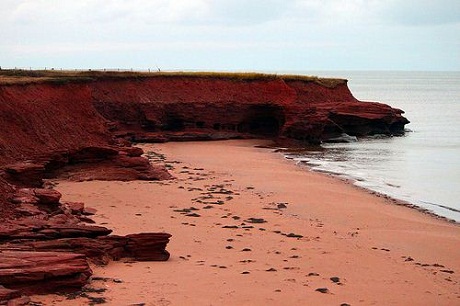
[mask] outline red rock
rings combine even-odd
[[[144,153],[142,149],[138,147],[124,147],[120,149],[120,153],[124,153],[129,156],[132,157],[138,157],[142,155]]]
[[[31,162],[32,161],[26,161],[4,166],[5,174],[5,179],[14,184],[20,186],[27,186],[40,187],[42,184],[42,179],[44,175],[45,169],[43,164]]]
[[[66,207],[72,212],[70,213],[77,214],[82,214],[85,208],[84,203],[80,202],[65,202],[64,205]]]
[[[101,226],[74,224],[70,223],[60,224],[50,224],[49,220],[43,220],[34,225],[29,224],[25,225],[19,225],[19,223],[9,223],[0,225],[0,241],[6,242],[7,241],[24,239],[45,240],[62,238],[81,237],[95,238],[101,236],[105,236],[111,233],[111,230]]]
[[[80,254],[60,252],[39,252],[17,251],[7,251],[0,252],[0,283],[10,289],[19,289],[26,294],[53,292],[60,290],[65,290],[77,288],[81,288],[87,281],[92,273],[85,256]]]
[[[112,87],[111,81],[101,81],[92,83],[93,103],[100,113],[110,121],[115,122],[120,132],[125,128],[127,136],[135,139],[155,141],[174,140],[210,140],[218,133],[225,132],[229,133],[228,137],[235,137],[235,133],[248,133],[263,136],[282,136],[315,142],[328,139],[344,133],[358,136],[379,133],[391,135],[403,133],[404,125],[409,122],[401,115],[401,111],[379,103],[366,103],[356,100],[349,91],[345,80],[332,85],[322,85],[320,81],[291,78],[257,78],[249,81],[223,77],[219,78],[190,76],[148,78],[136,83],[126,80],[117,82],[116,88]],[[186,131],[181,134],[171,134],[175,131]]]
[[[97,209],[89,207],[84,207],[83,211],[82,212],[83,215],[93,215],[97,213]]]
[[[18,290],[8,289],[1,285],[0,286],[0,306],[2,302],[6,302],[6,301],[21,297],[22,293]]]
[[[127,250],[132,257],[137,260],[142,261],[165,261],[169,259],[170,255],[165,249],[171,235],[166,233],[140,233],[138,234],[132,234],[125,236],[128,238],[127,245]]]
[[[60,193],[56,190],[51,189],[35,188],[33,191],[34,195],[38,198],[41,204],[58,204],[61,197],[62,197],[61,193]]]
[[[165,261],[169,259],[169,254],[165,249],[171,235],[164,233],[144,233],[140,234],[133,234],[125,236],[107,236],[99,237],[95,239],[86,237],[54,239],[50,240],[30,241],[15,241],[2,247],[5,248],[12,248],[21,250],[73,252],[83,254],[98,264],[107,264],[109,260],[118,260],[122,258],[129,258],[140,261]]]
[[[17,298],[14,298],[10,300],[8,300],[7,306],[25,306],[30,305],[31,300],[29,296],[23,295]]]
[[[22,203],[15,208],[17,212],[24,216],[33,216],[41,214],[43,214],[43,211],[42,211],[36,206],[32,204],[26,203]]]
[[[79,224],[84,219],[85,209],[78,204],[61,206],[59,192],[47,189],[29,189],[43,187],[43,179],[59,176],[77,180],[105,179],[110,180],[159,180],[172,178],[163,165],[151,165],[142,155],[142,150],[129,146],[128,140],[173,141],[206,140],[253,137],[277,137],[316,142],[323,141],[345,133],[358,136],[380,133],[390,135],[402,134],[407,120],[402,115],[402,111],[379,103],[366,103],[356,100],[350,92],[345,80],[324,84],[327,80],[302,80],[290,77],[265,76],[250,78],[193,75],[185,76],[159,75],[151,77],[94,77],[94,81],[55,83],[46,82],[0,85],[0,243],[25,250],[7,258],[4,252],[0,252],[0,265],[15,267],[10,274],[0,268],[0,283],[11,289],[20,287],[27,291],[44,290],[55,290],[59,287],[80,286],[86,281],[90,273],[84,256],[65,252],[79,252],[102,263],[112,258],[132,257],[137,260],[168,260],[169,254],[165,249],[171,235],[160,233],[144,233],[125,236],[108,236],[111,231],[106,228]],[[40,253],[33,250],[58,250],[62,253]]]

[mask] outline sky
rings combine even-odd
[[[460,71],[460,0],[77,0],[0,0],[0,66],[6,68],[105,69],[136,69],[238,71],[266,71],[270,72],[338,70]]]

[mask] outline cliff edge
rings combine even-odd
[[[103,179],[108,180],[160,180],[172,178],[165,168],[151,163],[142,156],[142,150],[131,146],[131,142],[148,141],[154,142],[262,137],[294,139],[314,143],[330,140],[345,134],[357,137],[376,134],[401,135],[408,120],[402,116],[403,112],[381,103],[361,102],[355,99],[348,88],[346,80],[289,75],[210,73],[65,72],[42,71],[0,70],[0,263],[0,300],[27,299],[23,294],[77,288],[85,284],[91,274],[87,259],[99,264],[125,257],[133,257],[139,260],[168,260],[169,254],[165,249],[171,235],[164,233],[141,233],[124,236],[113,236],[108,228],[91,225],[91,211],[81,203],[62,203],[58,192],[45,183],[47,178],[64,177],[77,180]],[[53,273],[45,273],[51,267],[55,268]]]

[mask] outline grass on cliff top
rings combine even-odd
[[[38,70],[4,69],[0,71],[0,84],[25,84],[47,82],[61,84],[72,82],[88,82],[100,79],[136,79],[160,77],[184,77],[207,78],[215,78],[242,81],[271,80],[282,79],[286,81],[291,81],[314,82],[323,86],[332,88],[338,85],[346,83],[346,79],[330,78],[322,78],[315,76],[299,75],[269,74],[249,72],[161,72],[115,71],[106,71],[94,70],[82,71],[60,70]]]

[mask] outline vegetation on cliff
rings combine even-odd
[[[79,70],[35,70],[9,69],[7,70],[0,70],[0,84],[28,84],[38,82],[65,83],[70,82],[89,82],[101,79],[136,79],[162,77],[174,78],[181,77],[203,78],[222,79],[240,81],[271,80],[281,79],[287,81],[292,81],[313,82],[326,87],[333,88],[342,84],[346,84],[347,80],[338,78],[322,78],[315,76],[287,74],[274,74],[247,72],[167,72],[155,71],[151,72],[129,71],[99,70],[87,70],[83,71]]]

